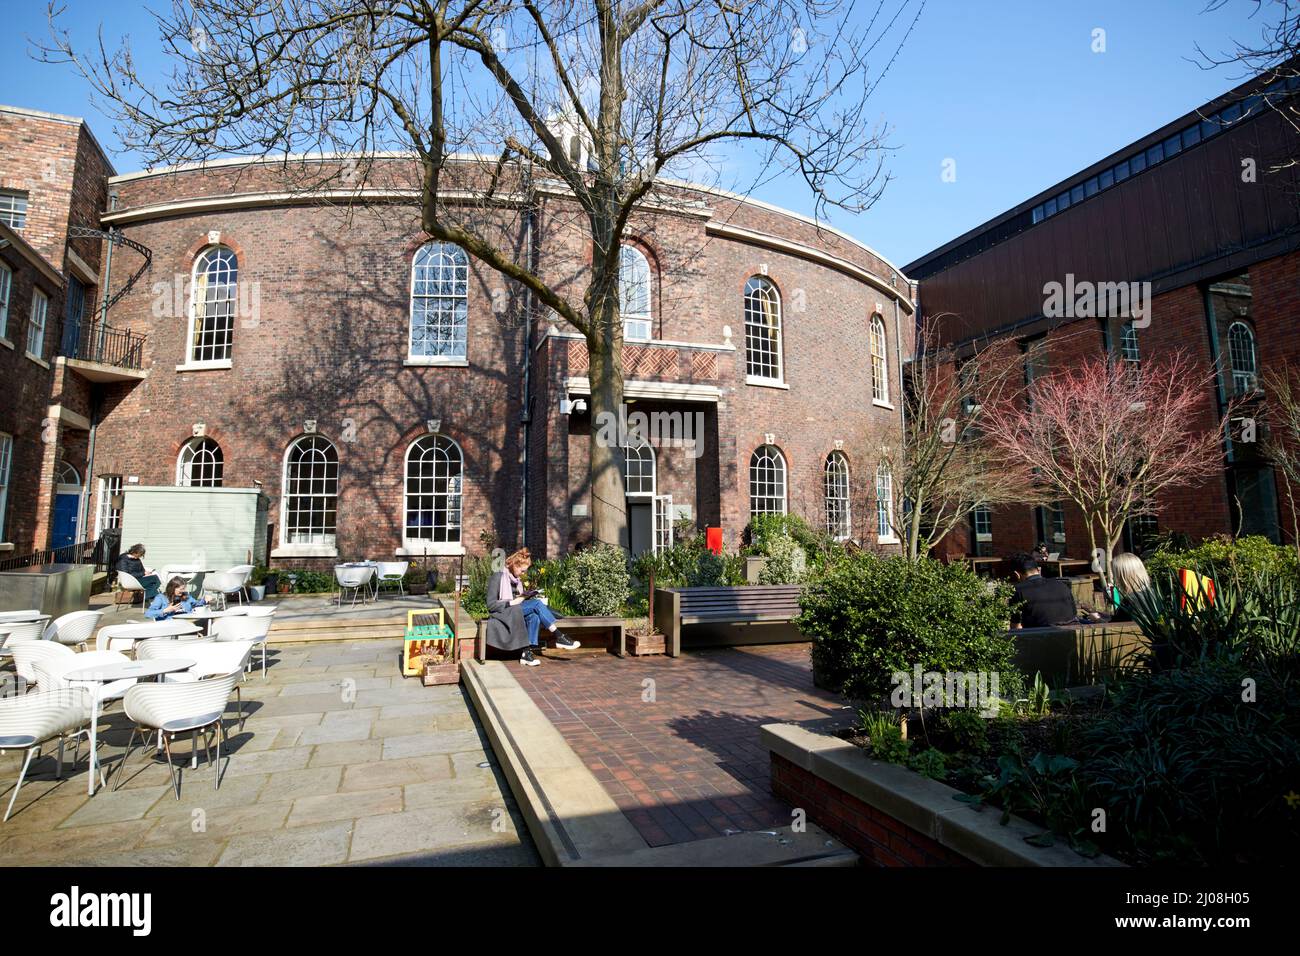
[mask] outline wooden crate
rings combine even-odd
[[[629,632],[626,635],[627,653],[633,656],[642,656],[656,654],[664,654],[666,649],[665,635],[661,634],[647,635],[639,635]]]
[[[459,664],[453,661],[446,663],[426,666],[422,676],[422,682],[424,686],[433,686],[445,684],[454,684],[459,682],[460,676]]]

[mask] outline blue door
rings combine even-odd
[[[55,502],[54,518],[51,539],[51,547],[58,548],[74,544],[76,539],[77,523],[80,494],[61,493],[56,495]]]

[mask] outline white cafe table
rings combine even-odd
[[[129,679],[141,679],[186,670],[195,665],[195,660],[177,658],[142,661],[129,661],[104,665],[98,665],[67,672],[62,677],[69,682],[89,684],[94,683],[107,683]],[[95,774],[98,768],[97,745],[97,725],[100,704],[98,696],[92,693],[92,707],[90,741],[90,760],[88,786],[88,795],[94,795]]]
[[[0,611],[0,623],[30,623],[49,616],[36,609],[29,610],[7,611]]]
[[[117,625],[109,625],[101,629],[100,634],[107,632],[108,645],[101,644],[97,635],[96,645],[100,649],[113,649],[111,645],[114,640],[130,640],[132,644],[149,639],[164,638],[181,638],[201,634],[203,630],[191,622],[172,619],[161,621],[150,621]]]

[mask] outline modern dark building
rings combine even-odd
[[[1027,377],[1101,351],[1134,363],[1180,348],[1213,378],[1197,418],[1212,428],[1231,400],[1260,401],[1260,373],[1300,361],[1300,175],[1293,164],[1300,156],[1298,133],[1274,108],[1295,95],[1300,82],[1266,78],[1241,86],[1154,131],[905,266],[904,272],[919,285],[919,316],[932,319],[946,341],[968,349],[985,340],[1011,336],[1027,345],[1043,339],[1047,346]],[[1127,546],[1134,550],[1156,529],[1182,532],[1196,538],[1218,533],[1263,534],[1275,540],[1292,540],[1294,523],[1280,475],[1262,460],[1258,446],[1225,437],[1223,473],[1201,487],[1180,490],[1155,503],[1157,512],[1129,529]],[[1068,504],[1056,508],[1006,507],[978,513],[970,528],[947,544],[948,553],[1011,553],[1041,542],[1072,557],[1086,556],[1087,536],[1081,518]],[[1084,283],[1150,283],[1150,316],[1110,313],[1104,318],[1052,318],[1045,315],[1045,286]]]

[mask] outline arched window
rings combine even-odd
[[[320,435],[306,435],[293,442],[286,451],[284,468],[282,502],[282,543],[287,544],[314,544],[332,547],[335,543],[339,466],[337,451],[332,442]]]
[[[889,396],[887,352],[887,343],[884,320],[879,314],[872,316],[870,330],[870,346],[873,401],[888,402]]]
[[[781,329],[781,306],[779,293],[773,284],[765,278],[756,275],[748,280],[744,294],[746,365],[746,375],[752,378],[778,382],[782,380]]]
[[[1121,329],[1120,344],[1120,354],[1122,359],[1135,367],[1140,363],[1141,357],[1137,330],[1132,320],[1124,323]]]
[[[1241,394],[1253,391],[1257,387],[1258,375],[1255,337],[1253,331],[1247,323],[1236,320],[1229,328],[1229,347],[1234,393]]]
[[[211,246],[201,252],[195,261],[192,285],[191,314],[187,353],[191,362],[198,363],[228,361],[232,356],[233,333],[238,295],[238,264],[235,252],[224,246]]]
[[[750,459],[750,516],[762,514],[785,514],[787,509],[786,463],[781,452],[772,445],[764,445],[757,448]]]
[[[418,249],[413,261],[410,316],[409,357],[415,359],[463,360],[467,357],[468,291],[468,257],[463,249],[451,243],[431,242]]]
[[[840,451],[833,451],[827,457],[825,463],[825,504],[827,532],[837,540],[847,540],[851,534],[851,517],[849,503],[849,474],[847,458]]]
[[[76,468],[65,460],[59,460],[55,467],[55,486],[66,489],[80,489],[81,483],[80,475]]]
[[[637,444],[625,446],[624,451],[626,475],[625,480],[625,494],[630,497],[646,497],[655,495],[656,464],[655,455],[651,445],[642,439]]]
[[[651,338],[652,327],[651,302],[651,273],[647,257],[635,246],[625,245],[620,248],[620,312],[623,320],[625,339],[647,340]]]
[[[463,457],[460,447],[451,439],[442,435],[424,435],[409,446],[406,459],[405,534],[408,548],[416,548],[423,542],[459,544],[461,538],[461,524]]]
[[[896,540],[892,523],[893,503],[892,473],[888,465],[882,461],[878,467],[876,475],[877,529],[878,540],[887,541]]]
[[[176,486],[221,487],[223,482],[224,458],[221,448],[215,440],[206,437],[191,439],[182,446],[177,463]]]

